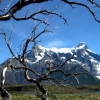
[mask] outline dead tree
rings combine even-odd
[[[65,60],[65,61],[60,64],[54,64],[52,63],[56,60],[51,61],[47,61],[46,63],[47,67],[46,68],[46,72],[44,73],[37,72],[37,71],[33,69],[28,67],[27,62],[27,56],[26,56],[29,51],[28,47],[31,42],[33,43],[33,46],[35,42],[36,44],[36,39],[43,34],[47,32],[53,32],[56,27],[51,29],[48,29],[48,26],[51,24],[46,24],[44,28],[41,32],[37,33],[36,34],[36,29],[38,29],[37,27],[41,24],[45,24],[41,22],[39,23],[35,24],[32,30],[32,34],[27,38],[23,40],[18,48],[20,49],[20,53],[17,52],[18,55],[16,56],[14,52],[13,52],[11,47],[10,44],[11,37],[8,39],[6,35],[6,33],[1,27],[1,33],[4,37],[4,39],[7,45],[9,50],[13,57],[12,58],[3,69],[2,73],[2,77],[0,78],[2,78],[1,87],[4,87],[5,79],[5,74],[7,70],[9,67],[13,70],[24,69],[24,74],[25,78],[27,81],[35,83],[40,91],[41,91],[42,95],[41,98],[42,100],[46,100],[48,99],[47,96],[47,92],[41,83],[43,81],[49,81],[53,83],[53,84],[57,84],[54,81],[58,82],[63,85],[66,85],[62,82],[66,80],[59,80],[55,78],[51,77],[51,73],[52,74],[56,72],[59,72],[66,76],[66,77],[71,76],[72,76],[77,80],[78,84],[79,82],[76,76],[76,75],[85,74],[89,74],[84,72],[76,73],[72,73],[68,74],[63,70],[58,68],[61,68],[63,66],[70,60],[74,57],[74,53],[72,54],[70,58]],[[20,62],[21,64],[21,66],[16,66],[18,67],[13,66],[11,62],[13,59],[13,58]],[[31,72],[37,76],[33,78],[32,78],[27,74],[30,72]],[[11,35],[13,30],[12,28]]]
[[[60,15],[56,13],[55,14],[55,9],[51,11],[46,10],[44,9],[40,9],[40,10],[29,15],[27,15],[28,12],[25,13],[27,14],[21,18],[17,18],[15,15],[16,12],[20,11],[20,10],[28,5],[33,4],[33,8],[34,6],[34,4],[39,3],[48,2],[49,0],[16,0],[16,3],[13,5],[11,5],[12,0],[10,0],[9,4],[2,10],[0,10],[0,11],[2,14],[0,16],[0,21],[8,21],[12,18],[17,21],[24,20],[33,19],[31,20],[38,21],[38,23],[34,25],[32,32],[32,34],[21,42],[20,46],[18,48],[20,49],[19,52],[16,53],[18,54],[17,57],[14,51],[12,51],[11,45],[10,47],[10,42],[12,34],[13,28],[10,35],[10,37],[8,40],[5,30],[0,27],[1,32],[0,33],[1,34],[4,36],[4,39],[7,45],[9,50],[12,55],[12,59],[14,58],[21,63],[22,66],[20,66],[16,67],[11,64],[11,62],[7,63],[7,65],[3,68],[1,77],[2,81],[1,80],[1,85],[0,92],[1,90],[1,95],[3,99],[4,100],[10,100],[11,96],[10,95],[4,88],[5,78],[5,74],[7,70],[9,67],[13,70],[24,69],[24,74],[25,78],[27,81],[35,83],[39,89],[42,93],[42,97],[41,95],[42,100],[47,100],[47,91],[46,91],[41,83],[41,82],[46,80],[49,81],[50,81],[55,84],[53,81],[55,81],[59,82],[59,83],[64,85],[63,82],[65,80],[58,80],[55,78],[50,77],[50,75],[56,72],[59,72],[63,74],[67,77],[72,75],[72,76],[76,78],[77,82],[79,83],[78,79],[77,79],[76,75],[83,74],[89,74],[84,72],[80,73],[74,73],[68,74],[63,71],[65,70],[59,69],[59,68],[65,65],[68,61],[74,57],[74,53],[69,59],[66,59],[63,63],[55,65],[54,66],[53,61],[49,61],[46,63],[47,65],[46,73],[41,74],[32,69],[27,66],[27,58],[26,56],[29,51],[28,47],[30,43],[36,43],[36,39],[43,34],[49,32],[53,32],[55,28],[49,29],[48,30],[48,26],[51,24],[47,21],[39,18],[34,17],[39,14],[48,15],[55,15],[59,17],[64,20],[65,23],[67,23],[66,19],[64,18]],[[69,5],[73,8],[75,8],[74,5],[78,6],[82,6],[88,10],[97,22],[100,22],[100,21],[96,16],[92,9],[93,7],[96,8],[100,8],[100,5],[94,0],[85,0],[88,1],[88,4],[87,4],[80,2],[75,1],[65,0],[60,0],[63,2]],[[45,26],[43,30],[37,34],[35,34],[35,32],[37,28],[40,24],[44,24]],[[34,78],[29,77],[28,72],[30,71],[38,77]],[[89,3],[92,7],[88,6]],[[7,11],[6,13],[6,9],[8,9]],[[54,0],[50,1],[53,2],[53,1]],[[34,34],[36,35],[33,35]],[[5,98],[6,96],[6,99]]]
[[[3,99],[1,100],[11,100],[11,96],[7,90],[6,90],[2,87],[0,87],[0,92],[1,96]]]

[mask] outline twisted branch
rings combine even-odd
[[[12,6],[8,12],[2,15],[0,15],[0,20],[3,21],[10,20],[10,18],[14,18],[13,19],[18,21],[23,20],[31,19],[39,21],[44,21],[42,20],[37,18],[37,19],[34,17],[35,15],[40,14],[46,14],[44,15],[52,14],[57,16],[61,18],[65,21],[66,24],[67,22],[65,18],[64,18],[60,15],[54,12],[55,9],[50,12],[46,10],[39,10],[39,11],[34,13],[27,17],[26,18],[26,14],[25,17],[21,18],[16,18],[14,15],[16,12],[20,10],[24,7],[28,5],[33,4],[47,2],[50,0],[26,0],[28,1],[21,0],[21,2],[19,1],[14,5]],[[100,20],[96,18],[96,16],[92,9],[86,4],[79,2],[75,2],[73,1],[71,2],[67,0],[60,0],[63,2],[70,5],[72,7],[74,6],[72,5],[77,5],[85,7],[92,15],[96,21],[100,23]],[[100,5],[93,0],[86,0],[89,1],[92,5],[96,5],[94,6],[100,8]],[[8,4],[6,8],[4,8],[4,10],[0,10],[0,11],[4,12],[5,10],[6,9],[8,8],[12,0],[11,0],[9,4]],[[27,12],[26,13],[27,15]]]
[[[95,14],[88,5],[78,2],[71,2],[67,0],[61,0],[64,2],[68,4],[72,7],[74,6],[72,5],[77,5],[85,7],[92,15],[94,17],[95,21],[98,21],[96,22],[100,23],[100,20],[97,19]],[[95,0],[87,0],[89,1],[93,4],[94,4],[98,7],[100,8],[100,4],[99,6],[96,2],[93,1]]]

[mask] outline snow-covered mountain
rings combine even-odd
[[[79,43],[74,49],[73,47],[73,52],[75,52],[75,56],[73,60],[80,64],[81,65],[83,65],[81,66],[92,74],[92,75],[97,77],[100,78],[100,55],[99,55],[95,53],[90,50],[89,49],[86,45],[85,43]]]
[[[92,83],[94,84],[99,82],[100,84],[100,81],[96,78],[100,78],[100,55],[99,55],[95,53],[90,50],[89,49],[86,45],[86,44],[82,42],[81,41],[78,45],[72,48],[59,48],[61,49],[53,48],[46,48],[42,46],[38,45],[34,46],[31,51],[27,54],[27,59],[26,59],[28,66],[40,73],[45,73],[46,69],[46,62],[52,60],[56,59],[56,63],[62,63],[67,59],[71,57],[74,52],[74,58],[67,62],[65,66],[61,68],[63,68],[66,72],[66,73],[79,72],[87,72],[91,73],[91,76],[82,75],[78,76],[78,78],[80,82],[80,83],[84,84],[88,84]],[[18,72],[13,74],[15,75],[12,78],[17,82],[24,83],[25,80],[23,80],[23,72]],[[69,80],[68,83],[70,84],[74,84],[74,80],[75,81],[72,77],[69,77],[68,80]],[[58,78],[65,77],[63,76],[58,73],[59,74],[53,75]],[[12,64],[16,65],[20,65],[17,61],[13,60]],[[6,61],[0,65],[1,67],[5,65]],[[28,73],[33,77],[35,77],[36,76],[32,74],[34,73]]]
[[[71,48],[59,48],[61,49],[53,48],[47,48],[40,46],[33,47],[36,48],[32,50],[27,56],[27,63],[29,63],[29,65],[32,65],[36,63],[40,62],[44,60],[44,61],[51,60],[56,59],[54,58],[64,61],[66,59],[68,59],[74,52],[74,58],[67,62],[69,63],[73,63],[73,64],[75,63],[80,65],[89,72],[93,75],[99,78],[100,78],[100,55],[99,55],[95,53],[90,50],[89,49],[86,45],[85,43],[81,42],[75,47]]]

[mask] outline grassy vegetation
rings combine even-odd
[[[78,96],[74,95],[67,96],[69,95],[57,94],[59,95],[55,94],[50,94],[49,96],[48,94],[49,100],[100,100],[100,95],[98,94],[84,95],[76,95]],[[12,100],[41,100],[41,99],[33,95],[34,96],[30,95],[24,95],[26,94],[19,95],[13,94],[12,96]],[[1,97],[0,100],[2,100]]]
[[[49,98],[49,100],[100,100],[100,98],[99,94],[85,95],[76,95],[78,96],[74,95],[70,96],[72,95],[68,96],[69,95],[61,95],[63,94],[59,95],[54,95]]]
[[[95,86],[91,85],[92,86],[88,85],[90,86],[81,86],[77,87],[71,86],[62,86],[60,85],[57,87],[53,85],[44,85],[44,86],[48,92],[48,94],[49,100],[100,100],[100,94],[99,96],[100,92],[100,85]],[[36,86],[34,85],[22,85],[24,86],[20,86],[6,87],[6,88],[12,95],[12,100],[41,100],[40,98],[35,96],[34,93],[34,92],[36,88]],[[36,91],[39,92],[39,90]],[[0,100],[2,100],[1,97]]]

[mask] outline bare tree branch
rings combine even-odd
[[[100,9],[100,5],[98,4],[93,0],[88,0],[90,3],[95,5],[95,7],[99,7]]]
[[[12,6],[8,12],[2,15],[0,15],[0,20],[3,21],[10,20],[11,17],[18,11],[24,7],[30,4],[35,3],[41,3],[49,0],[34,0],[36,1],[32,0],[29,0],[25,2],[24,3],[19,1],[14,5]]]
[[[11,17],[16,20],[18,21],[21,20],[26,20],[32,18],[30,19],[34,18],[32,19],[39,21],[43,21],[40,19],[36,19],[32,16],[39,14],[39,13],[47,15],[50,14],[56,15],[61,18],[65,21],[66,24],[67,22],[65,18],[64,18],[60,15],[54,12],[55,9],[59,7],[57,7],[53,10],[50,12],[46,10],[39,10],[39,11],[34,13],[27,17],[26,16],[22,18],[16,18],[14,15],[15,13],[24,7],[30,4],[41,3],[50,1],[48,0],[34,0],[36,1],[32,0],[28,0],[26,1],[22,0],[21,2],[19,1],[13,6],[12,6],[8,12],[2,15],[0,15],[0,20],[3,21],[10,20]],[[73,5],[77,5],[85,7],[87,10],[88,8],[88,10],[92,15],[96,21],[100,23],[100,20],[97,19],[95,14],[88,5],[85,4],[80,2],[71,2],[67,0],[60,0],[64,2],[66,2],[64,3],[71,5],[69,6],[73,7]],[[93,5],[94,5],[99,8],[100,8],[100,5],[93,0],[86,0],[88,1]],[[11,2],[10,0],[10,2],[4,10],[0,10],[3,11],[8,8]]]
[[[63,66],[69,61],[72,59],[73,59],[74,55],[74,52],[73,55],[69,58],[65,60],[62,64],[52,65],[52,64],[56,59],[51,62],[49,61],[48,60],[47,65],[48,65],[50,66],[46,69],[50,72],[53,68],[53,70],[57,70],[58,68]]]
[[[9,42],[11,39],[12,34],[13,30],[13,27],[11,33],[11,34],[9,39],[7,39],[6,33],[0,26],[0,28],[2,32],[3,33],[0,33],[1,34],[4,36],[4,39],[8,47],[8,48],[10,51],[13,57],[15,57],[15,55],[12,50],[10,46]]]
[[[11,96],[7,90],[6,90],[2,87],[0,87],[0,92],[1,96],[3,99],[1,100],[11,100]]]
[[[26,6],[33,3],[40,3],[48,1],[49,0],[38,0],[32,1],[34,0],[28,0],[30,1],[22,2],[20,4],[20,1],[13,6],[11,8],[6,14],[2,15],[0,15],[0,20],[3,21],[10,20],[11,17],[16,20],[18,21],[21,20],[26,20],[31,18],[32,19],[39,21],[41,21],[45,23],[43,20],[34,18],[33,16],[37,15],[38,14],[42,14],[47,15],[52,14],[57,16],[61,18],[65,21],[65,24],[67,22],[65,18],[64,18],[60,15],[52,11],[53,12],[46,11],[48,10],[43,10],[36,12],[32,14],[28,17],[24,16],[26,17],[20,18],[16,18],[14,15],[17,11]]]
[[[100,23],[100,20],[97,19],[95,14],[90,8],[88,5],[78,2],[71,2],[67,0],[61,0],[64,2],[70,5],[70,6],[77,5],[85,7],[92,15],[96,21]],[[98,8],[99,7],[100,9],[100,6],[95,2],[92,0],[87,0],[96,5],[96,3]]]
[[[67,22],[65,18],[64,18],[60,15],[56,13],[51,11],[51,12],[46,10],[43,10],[36,12],[27,17],[26,16],[22,18],[16,18],[14,15],[11,17],[18,21],[20,20],[24,20],[33,19],[38,21],[43,22],[45,23],[46,22],[40,19],[39,19],[32,17],[38,14],[51,15],[49,14],[55,15],[59,17],[65,21],[66,24]]]

